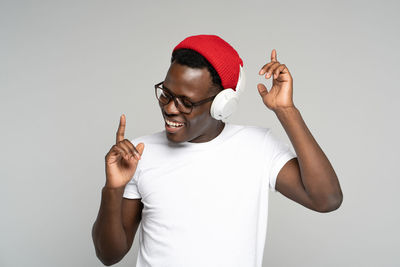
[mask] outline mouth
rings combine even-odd
[[[171,133],[175,133],[182,129],[184,126],[185,128],[185,123],[169,120],[165,118],[165,128],[167,132]]]

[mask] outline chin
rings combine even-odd
[[[186,142],[185,138],[183,138],[178,135],[166,132],[166,136],[168,140],[174,143],[179,143]]]

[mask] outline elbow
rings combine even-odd
[[[110,266],[115,264],[121,261],[124,256],[125,256],[126,252],[112,250],[108,247],[101,246],[101,244],[95,243],[95,252],[98,259],[106,266]]]
[[[341,191],[336,194],[333,194],[328,197],[322,204],[318,205],[316,209],[315,210],[321,213],[326,213],[334,211],[338,209],[341,205],[343,201],[343,195]]]
[[[96,235],[95,228],[95,223],[92,229],[92,237],[95,250],[95,253],[98,259],[106,266],[110,266],[115,264],[119,262],[123,258],[126,253],[127,252],[123,253],[120,251],[118,252],[114,250],[110,249],[110,247],[106,245],[104,245],[104,241],[102,242],[100,241],[100,237]]]
[[[96,249],[96,255],[99,260],[106,266],[110,266],[115,264],[119,262],[122,258],[123,257],[116,258],[118,257],[108,257],[105,255],[101,255]]]
[[[98,259],[104,264],[102,265],[109,266],[110,266],[116,263],[116,262],[113,261],[109,259],[103,258],[101,256],[97,255]]]
[[[120,261],[113,261],[101,260],[102,263],[106,266],[110,266],[115,264]]]

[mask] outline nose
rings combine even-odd
[[[169,103],[165,105],[164,104],[163,110],[164,108],[165,113],[170,114],[179,114],[180,112],[177,107],[174,100],[172,98]]]

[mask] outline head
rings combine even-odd
[[[216,95],[225,88],[223,84],[228,80],[224,77],[222,81],[218,71],[214,66],[219,66],[215,64],[219,60],[214,60],[214,65],[210,61],[210,56],[205,54],[201,49],[208,46],[211,47],[212,42],[203,43],[201,47],[200,51],[194,47],[185,47],[185,41],[191,38],[196,38],[197,36],[189,37],[176,46],[172,54],[170,67],[163,83],[163,87],[167,88],[172,94],[186,97],[192,102],[197,102]],[[177,143],[186,141],[193,142],[206,142],[211,140],[217,136],[222,130],[224,126],[223,122],[215,119],[210,115],[211,101],[193,107],[191,113],[187,114],[180,112],[175,105],[174,101],[170,101],[167,105],[160,105],[163,116],[166,120],[178,122],[184,125],[177,128],[171,128],[166,126],[166,133],[169,140]],[[228,43],[217,37],[219,42],[223,42],[225,46],[229,46],[233,50]],[[224,56],[220,61],[226,60]],[[216,39],[216,35],[211,37]]]
[[[218,74],[208,61],[201,55],[194,50],[186,49],[180,49],[173,52],[171,59],[171,64],[163,83],[163,87],[165,87],[174,94],[187,97],[192,102],[196,102],[218,94],[222,89],[221,81]],[[173,133],[166,130],[167,137],[170,141],[177,142],[206,142],[216,137],[223,128],[224,123],[211,117],[210,112],[212,101],[207,102],[201,105],[193,107],[191,114],[185,114],[179,111],[175,105],[174,101],[170,101],[167,105],[160,105],[164,119],[171,121],[175,121],[185,124],[179,130]]]

